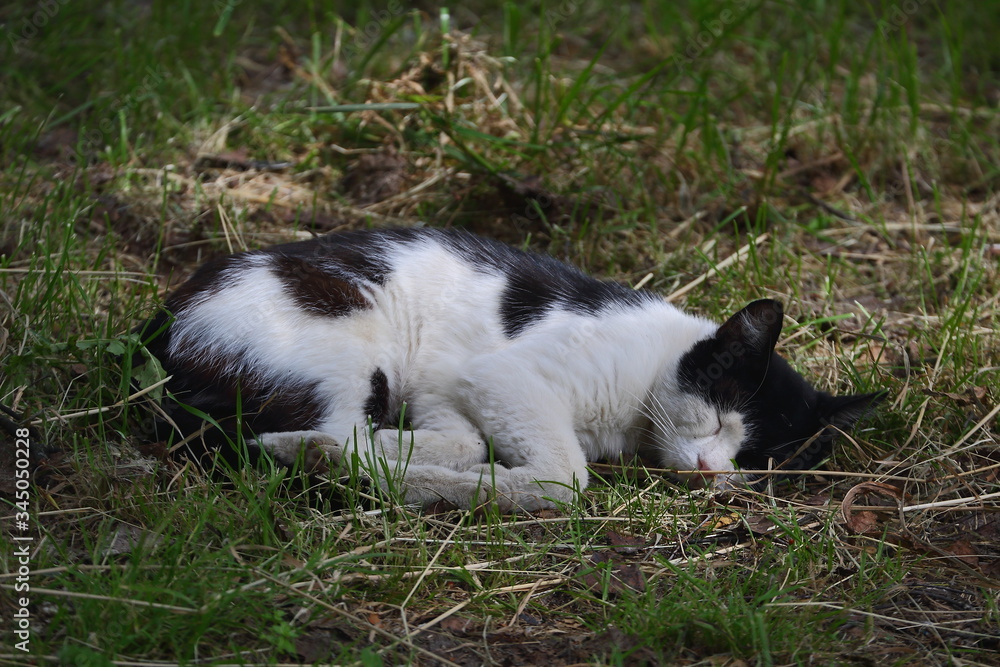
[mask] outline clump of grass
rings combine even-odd
[[[452,7],[447,20],[395,4],[329,8],[276,2],[189,5],[58,3],[42,22],[39,5],[0,8],[0,96],[0,356],[0,401],[33,426],[42,463],[32,493],[32,654],[0,651],[9,660],[100,664],[181,660],[257,664],[323,660],[356,664],[529,662],[625,664],[731,659],[762,664],[861,660],[874,644],[887,659],[988,661],[997,644],[997,341],[1000,147],[994,83],[996,15],[982,8],[920,4],[633,3],[627,12],[603,3]],[[605,468],[580,505],[529,518],[467,512],[420,512],[352,485],[313,484],[266,464],[213,477],[148,442],[149,398],[133,394],[159,378],[131,368],[132,327],[202,261],[217,254],[331,230],[417,223],[459,226],[546,251],[603,276],[653,288],[717,319],[759,296],[781,298],[788,314],[780,350],[823,388],[840,391],[890,390],[886,406],[839,446],[825,472],[724,499],[676,487],[658,474]],[[8,469],[0,470],[4,530],[16,535]],[[16,607],[12,575],[1,576],[0,607]],[[4,572],[17,572],[12,550],[0,549]]]

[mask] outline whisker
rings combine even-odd
[[[664,423],[669,426],[669,432],[676,432],[676,428],[673,421],[665,407],[654,392],[650,392],[649,397],[655,402],[655,406],[657,410],[657,415],[661,417]],[[652,419],[654,417],[650,415]]]

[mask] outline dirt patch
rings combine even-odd
[[[383,201],[402,192],[405,187],[407,160],[392,147],[388,147],[376,153],[362,155],[349,165],[341,181],[341,187],[345,195],[358,205],[363,206]]]

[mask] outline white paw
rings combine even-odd
[[[558,501],[564,502],[572,500],[575,495],[571,488],[552,482],[539,482],[527,471],[480,464],[473,467],[473,471],[482,475],[482,486],[489,491],[489,500],[496,503],[500,510],[505,513],[516,513],[531,512],[547,509],[555,509]]]
[[[258,446],[270,453],[280,465],[291,466],[300,461],[306,471],[324,474],[329,472],[332,467],[336,467],[340,462],[343,452],[341,444],[334,437],[315,431],[289,432],[264,434],[257,439]]]

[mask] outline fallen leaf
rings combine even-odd
[[[963,538],[955,541],[950,546],[946,547],[945,551],[949,552],[968,565],[976,568],[979,564],[978,552],[969,540]]]
[[[462,617],[457,615],[453,615],[442,620],[437,626],[441,630],[447,631],[453,634],[458,634],[462,635],[469,634],[478,634],[480,628],[476,622],[471,619]]]
[[[606,583],[606,592],[609,597],[617,596],[624,592],[641,592],[645,590],[645,578],[637,564],[624,562],[619,559],[616,554],[609,552],[600,552],[589,559],[594,568],[585,568],[580,580],[591,592],[604,596]],[[609,576],[605,579],[604,571],[609,571]]]
[[[731,528],[740,523],[740,515],[735,512],[730,512],[712,517],[705,521],[702,527],[707,532],[713,532],[717,530]]]
[[[774,529],[775,524],[769,517],[759,514],[747,517],[746,522],[751,532],[757,535],[761,535],[769,533]]]
[[[609,530],[606,534],[606,538],[615,551],[622,554],[633,554],[638,552],[640,547],[645,546],[645,539],[629,535],[623,535],[614,531]]]
[[[875,482],[863,482],[852,487],[845,495],[841,508],[842,521],[851,532],[858,534],[870,533],[875,531],[878,523],[877,515],[870,511],[863,511],[852,513],[853,504],[858,496],[863,494],[872,493],[889,497],[895,500],[897,505],[902,498],[902,493],[897,487],[887,484]]]
[[[849,530],[856,534],[867,534],[877,532],[878,518],[874,512],[868,511],[859,511],[850,515],[846,524]]]

